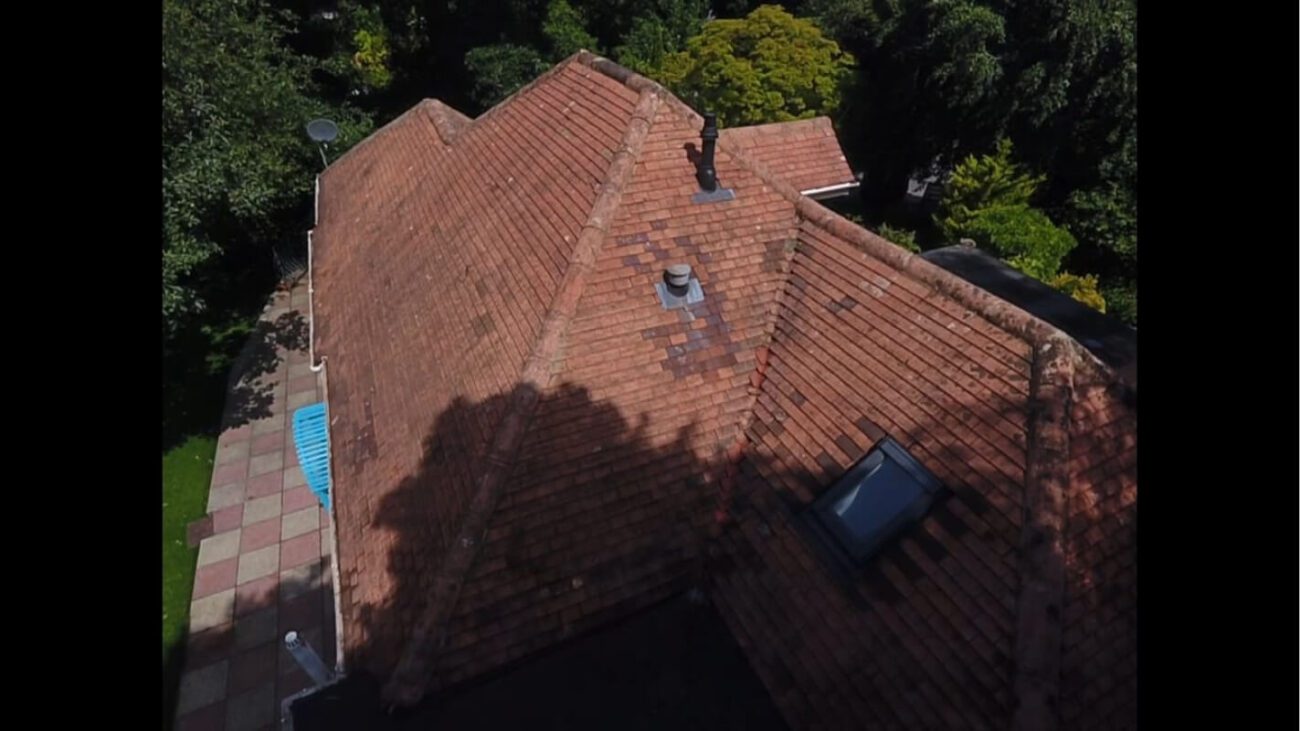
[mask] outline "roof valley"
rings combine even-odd
[[[662,98],[651,90],[642,90],[623,137],[609,165],[604,182],[580,234],[563,279],[548,308],[538,336],[527,359],[506,411],[494,432],[478,487],[463,517],[456,541],[452,543],[433,579],[428,604],[384,692],[385,702],[391,705],[409,705],[417,702],[428,686],[427,677],[435,671],[450,619],[454,614],[461,589],[476,560],[492,514],[505,489],[508,476],[543,390],[547,387],[598,254],[621,201]]]
[[[766,379],[771,346],[790,283],[790,277],[795,251],[798,245],[798,229],[797,221],[783,252],[778,271],[779,283],[769,303],[761,334],[761,343],[756,349],[755,367],[751,374],[745,406],[739,413],[736,437],[724,456],[720,475],[718,501],[714,516],[715,531],[731,519],[731,510],[739,477],[740,467],[750,446],[749,430],[755,418],[755,409]]]

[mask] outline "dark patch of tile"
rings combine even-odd
[[[925,555],[932,561],[938,563],[944,558],[949,555],[947,550],[925,530],[914,530],[911,535],[911,539],[915,541]]]
[[[994,509],[993,507],[984,495],[979,491],[964,485],[957,485],[950,488],[954,494],[959,499],[977,515],[983,515]]]
[[[846,435],[842,434],[833,439],[835,443],[847,456],[848,454],[851,458],[856,457],[861,450],[853,440]]]
[[[828,474],[833,474],[839,472],[841,468],[837,461],[826,452],[822,451],[816,456],[815,460],[824,472]]]
[[[913,582],[917,581],[925,576],[925,572],[902,550],[901,541],[895,541],[883,554],[887,559],[895,564],[908,580]]]
[[[885,436],[885,431],[865,416],[856,420],[854,423],[857,428],[870,439],[873,444],[877,442]]]
[[[496,328],[495,323],[490,313],[485,313],[471,320],[471,328],[475,335],[481,338],[493,332]]]
[[[946,501],[932,508],[930,515],[949,533],[955,537],[960,537],[970,531],[969,527],[958,517],[951,510]]]
[[[869,562],[861,571],[862,585],[876,598],[885,602],[891,606],[903,600],[903,596],[881,570],[876,563]]]

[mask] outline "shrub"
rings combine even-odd
[[[970,234],[965,230],[972,218],[982,209],[1005,206],[1026,206],[1044,178],[1031,175],[1011,159],[1012,147],[1010,140],[1002,139],[993,155],[969,156],[955,168],[945,185],[935,222],[945,237],[952,243]]]
[[[1046,282],[1054,288],[1070,296],[1074,299],[1102,313],[1106,313],[1106,300],[1098,289],[1098,278],[1094,275],[1077,275],[1063,271]]]
[[[905,229],[892,227],[887,224],[882,223],[879,227],[877,233],[882,237],[908,251],[914,253],[919,253],[920,249],[915,240],[915,232]]]
[[[1043,212],[1025,205],[991,207],[979,210],[963,228],[962,234],[975,240],[976,244],[987,248],[1015,268],[1038,279],[1046,281],[1058,273],[1062,259],[1076,246],[1076,241],[1068,231],[1054,225]]]

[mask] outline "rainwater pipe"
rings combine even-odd
[[[299,666],[308,676],[316,686],[322,686],[329,683],[335,679],[335,674],[328,667],[308,642],[295,631],[288,631],[284,637],[284,645]]]
[[[281,700],[280,705],[280,731],[294,731],[292,707],[297,702],[307,698],[343,680],[343,673],[336,671],[331,671],[309,643],[297,631],[288,631],[283,638],[284,646],[298,665],[312,682],[310,686]]]
[[[820,200],[839,197],[847,195],[854,189],[860,187],[860,181],[854,181],[852,182],[832,185],[799,191],[802,195],[807,196],[816,200]]]
[[[319,373],[323,368],[326,360],[323,356],[318,364],[314,352],[314,283],[313,260],[313,244],[312,235],[319,219],[320,176],[318,174],[315,178],[314,211],[313,216],[313,228],[307,232],[308,259],[307,263],[309,306],[309,360],[311,373]]]

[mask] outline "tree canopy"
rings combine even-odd
[[[949,179],[935,217],[936,228],[948,244],[966,238],[996,254],[1016,269],[1047,283],[1104,312],[1105,302],[1097,290],[1097,279],[1059,272],[1065,259],[1078,243],[1069,231],[1054,224],[1046,213],[1029,205],[1043,181],[1043,177],[1030,175],[1023,167],[1012,159],[1013,147],[1008,139],[998,141],[995,153],[969,156],[958,164]]]
[[[721,125],[742,125],[791,120],[833,113],[839,104],[843,87],[852,74],[852,59],[810,21],[795,17],[777,5],[762,5],[742,19],[713,20],[705,24],[700,34],[688,40],[684,51],[666,55],[654,76],[697,109],[717,112]]]
[[[1079,275],[1063,272],[1048,280],[1049,285],[1078,301],[1103,313],[1107,312],[1107,302],[1098,288],[1098,278],[1094,275]]]
[[[559,61],[584,48],[594,51],[598,50],[596,38],[586,30],[586,20],[584,14],[566,0],[550,0],[546,17],[542,29],[550,44],[552,61]]]
[[[343,131],[334,154],[369,131],[371,116],[383,123],[422,98],[437,97],[475,116],[582,46],[661,81],[698,109],[716,111],[725,127],[831,114],[854,168],[865,173],[863,209],[895,230],[914,229],[921,247],[979,232],[987,247],[1019,252],[1027,230],[1049,237],[1042,248],[1067,250],[1051,277],[1066,269],[1094,276],[1111,312],[1136,321],[1137,185],[1135,0],[798,0],[756,7],[753,0],[338,0],[336,13],[324,17],[310,0],[164,0],[164,216],[163,305],[166,330],[173,331],[210,302],[225,280],[278,242],[302,235],[302,214],[319,161],[301,126],[315,115],[336,119]],[[951,172],[944,207],[933,223],[887,213],[910,173],[934,165]]]
[[[1043,211],[1024,205],[999,205],[977,210],[959,231],[963,236],[973,239],[977,245],[987,247],[1012,266],[1035,278],[1046,281],[1052,279],[1058,272],[1064,257],[1076,246],[1076,241],[1068,231],[1054,225]]]
[[[936,219],[939,230],[950,242],[962,237],[965,229],[979,210],[996,206],[1028,205],[1043,180],[1042,176],[1033,176],[1012,160],[1012,143],[1005,138],[999,142],[995,153],[990,155],[971,155],[956,167],[947,182]]]
[[[303,222],[292,217],[309,198],[321,160],[303,131],[307,120],[326,115],[339,123],[340,137],[334,149],[341,149],[364,136],[371,129],[367,117],[346,105],[330,104],[315,95],[310,73],[320,65],[290,50],[283,39],[292,29],[291,16],[271,10],[260,0],[165,0],[163,7],[162,89],[163,207],[162,234],[162,308],[165,336],[183,326],[187,317],[203,310],[213,290],[230,274],[221,267],[225,255],[241,252],[270,266],[269,247],[290,237],[304,237]]]
[[[688,39],[698,34],[706,17],[707,7],[704,0],[659,0],[652,4],[647,13],[634,18],[629,30],[615,50],[615,57],[622,65],[644,74],[654,73],[662,63],[665,56],[683,49]]]
[[[496,44],[472,49],[466,54],[465,63],[475,81],[470,95],[481,106],[485,108],[495,105],[531,81],[549,66],[535,50],[527,47],[509,44]]]
[[[870,205],[882,205],[900,195],[909,174],[937,162],[946,167],[968,155],[989,150],[1000,138],[1014,139],[1021,161],[1043,180],[1037,205],[1057,218],[1081,243],[1070,259],[1099,273],[1105,290],[1127,290],[1126,302],[1135,298],[1137,73],[1135,0],[1040,0],[1030,3],[1007,0],[806,0],[802,10],[818,18],[829,34],[857,59],[859,71],[840,120],[845,148],[867,175],[863,191]],[[1112,309],[1132,322],[1137,315],[1132,307]]]

